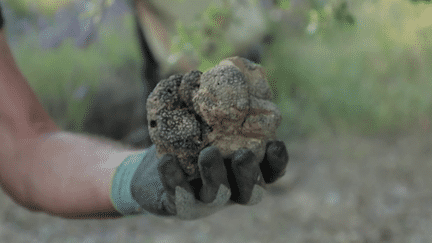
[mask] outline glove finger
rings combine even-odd
[[[227,187],[222,184],[219,188],[217,195],[214,201],[210,203],[204,203],[200,201],[195,199],[195,194],[191,193],[180,187],[176,187],[176,195],[175,199],[176,211],[176,216],[181,219],[191,220],[205,217],[210,215],[226,207],[233,203],[230,201],[231,192]]]
[[[265,183],[269,184],[274,182],[285,174],[285,170],[289,159],[288,153],[285,144],[281,141],[271,141],[267,143],[266,154],[263,161],[260,165],[260,167]]]
[[[193,194],[193,190],[191,186],[187,180],[187,176],[184,172],[179,163],[176,156],[169,154],[165,154],[160,161],[158,169],[162,184],[170,196],[175,197],[175,191],[177,186],[184,188],[187,191]]]
[[[210,146],[201,151],[198,160],[198,166],[202,182],[202,186],[199,195],[200,200],[205,203],[210,203],[214,201],[217,197],[220,186],[223,185],[229,189],[229,185],[227,177],[227,172],[225,167],[223,158],[218,148],[214,146]]]
[[[184,172],[175,156],[168,154],[161,159],[158,169],[162,183],[168,195],[168,204],[164,205],[171,212],[181,219],[195,219],[207,216],[216,212],[226,205],[227,205],[231,195],[229,188],[222,184],[218,188],[214,201],[207,204],[197,200],[192,185],[188,182],[186,173]]]
[[[256,191],[259,189],[255,186],[263,185],[262,177],[258,161],[252,151],[247,149],[240,149],[235,152],[231,160],[231,169],[227,171],[231,171],[231,176],[229,172],[229,177],[232,193],[231,200],[239,204],[248,204],[252,196],[254,190]],[[260,197],[259,194],[255,193],[254,197]],[[260,200],[260,198],[256,198],[253,200]]]

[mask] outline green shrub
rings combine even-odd
[[[101,25],[98,31],[99,38],[96,42],[82,49],[76,47],[73,39],[66,40],[57,48],[45,50],[39,47],[37,33],[31,33],[21,37],[21,41],[14,45],[14,56],[20,68],[44,105],[59,124],[64,127],[68,125],[70,129],[79,131],[83,119],[88,112],[88,106],[92,96],[112,73],[120,69],[129,69],[136,74],[133,82],[139,83],[139,71],[140,55],[137,41],[134,37],[135,27],[132,16],[128,15],[118,21],[122,22],[121,26],[117,27],[113,24]],[[88,89],[87,96],[76,98],[79,87]],[[131,68],[130,63],[136,64]],[[118,80],[121,82],[126,80]]]
[[[322,1],[309,11],[310,21],[302,36],[293,37],[284,30],[290,23],[268,20],[272,27],[270,31],[274,37],[273,44],[267,47],[263,60],[263,66],[268,70],[269,80],[274,88],[275,97],[284,117],[280,132],[286,135],[306,135],[325,130],[336,131],[350,131],[372,134],[378,132],[407,130],[416,127],[427,128],[432,114],[432,85],[430,81],[432,57],[432,5],[401,0],[356,1],[330,0]],[[110,73],[104,70],[128,69],[134,62],[137,74],[140,58],[135,36],[132,16],[124,16],[122,34],[110,25],[99,26],[100,41],[83,49],[77,49],[71,39],[58,48],[49,51],[37,48],[36,33],[25,36],[15,50],[15,56],[26,77],[47,106],[54,100],[68,109],[60,109],[56,118],[63,124],[76,124],[74,129],[79,130],[80,122],[85,115],[90,96],[80,100],[73,98],[77,88],[86,85],[94,93]],[[219,52],[208,54],[203,46],[205,33],[202,28],[210,28],[213,35],[223,36],[218,26],[212,26],[212,16],[230,16],[230,11],[212,7],[201,16],[206,23],[186,27],[178,23],[179,34],[173,41],[173,52],[189,52],[201,58],[201,70],[212,66],[234,50],[221,38],[215,38]],[[282,11],[289,11],[289,1],[281,1]]]
[[[274,32],[277,36],[277,40],[272,48],[264,65],[271,68],[270,78],[276,85],[278,103],[289,126],[285,126],[281,132],[306,134],[328,128],[335,130],[348,130],[370,134],[385,131],[410,129],[414,127],[426,127],[431,116],[432,100],[430,95],[432,91],[430,78],[432,74],[430,69],[432,48],[429,40],[432,36],[432,6],[424,4],[412,4],[406,0],[392,1],[382,0],[375,3],[368,1],[350,2],[350,6],[359,11],[341,14],[333,11],[341,11],[338,5],[327,6],[323,9],[313,9],[310,25],[314,28],[307,28],[305,36],[299,38],[290,38],[290,34],[282,31],[284,23],[276,24]],[[340,16],[352,16],[348,24],[343,17],[342,26],[339,19],[333,16],[338,14]]]

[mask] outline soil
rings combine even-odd
[[[432,242],[432,175],[431,151],[432,137],[430,133],[414,133],[401,136],[386,135],[371,137],[363,137],[351,135],[337,136],[324,136],[287,142],[290,154],[290,162],[285,176],[272,185],[268,186],[267,194],[261,203],[255,206],[232,206],[207,218],[193,221],[181,221],[170,218],[161,218],[150,215],[111,220],[69,220],[50,216],[43,213],[33,213],[17,205],[3,193],[0,194],[0,242],[189,242],[337,242]]]

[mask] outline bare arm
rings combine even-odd
[[[125,149],[111,143],[80,135],[62,132],[47,114],[16,65],[12,56],[3,31],[0,29],[0,183],[4,191],[8,194],[19,204],[31,210],[40,211],[59,216],[71,218],[104,218],[121,216],[115,210],[110,200],[110,179],[116,167],[133,151]]]
[[[110,199],[110,180],[116,167],[132,152],[121,148],[111,143],[81,135],[62,132],[56,132],[49,134],[44,134],[30,141],[28,145],[20,151],[16,161],[12,160],[11,165],[21,164],[21,180],[15,183],[23,186],[22,198],[28,197],[26,206],[30,208],[34,204],[41,210],[57,216],[82,218],[93,217],[100,218],[119,216],[115,211]],[[14,169],[8,167],[9,171]]]

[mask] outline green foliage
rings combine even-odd
[[[432,85],[429,80],[432,75],[430,67],[432,60],[432,47],[428,39],[432,37],[432,8],[413,4],[403,0],[397,1],[383,0],[376,3],[365,1],[360,3],[352,1],[347,5],[342,1],[342,8],[338,4],[311,10],[311,20],[306,32],[308,34],[299,40],[290,38],[289,34],[277,31],[281,26],[276,25],[277,40],[272,47],[264,65],[272,70],[270,78],[277,86],[277,100],[286,120],[292,126],[285,126],[281,132],[306,134],[328,127],[335,131],[352,130],[364,133],[371,133],[420,127],[427,130],[432,113],[432,99],[428,94],[432,93]],[[354,14],[349,12],[347,6],[353,6],[364,11],[358,11]],[[356,24],[351,24],[347,17],[352,15]]]
[[[284,9],[286,10],[290,8],[290,0],[280,0],[279,2],[278,0],[278,4],[277,2],[279,8]]]
[[[33,12],[38,11],[48,15],[51,15],[55,13],[60,7],[65,6],[71,3],[73,1],[69,0],[39,0],[35,1],[31,0],[5,0],[6,3],[12,8],[13,8],[16,13],[24,15],[28,14],[29,12]]]
[[[41,97],[43,103],[61,126],[72,125],[69,129],[79,131],[81,127],[83,119],[87,114],[92,95],[99,89],[99,86],[104,84],[104,80],[110,78],[106,75],[112,75],[113,71],[107,72],[106,70],[128,69],[129,60],[134,60],[134,63],[139,63],[140,57],[138,45],[135,39],[129,36],[125,37],[119,34],[114,34],[122,31],[109,24],[100,27],[99,32],[99,38],[96,44],[92,44],[84,49],[79,49],[76,47],[73,39],[66,40],[61,46],[55,49],[44,50],[39,48],[37,33],[30,34],[23,37],[20,43],[16,44],[14,50],[14,55],[20,68],[39,97]],[[133,33],[135,28],[132,16],[127,16],[119,21],[123,23],[121,27],[126,33]],[[81,98],[76,98],[79,87],[88,89],[88,93]],[[59,107],[64,108],[56,111]]]
[[[334,35],[338,35],[337,31],[342,30],[352,30],[356,22],[354,15],[349,11],[348,6],[348,2],[345,0],[330,0],[323,6],[315,3],[316,7],[310,10],[309,15],[309,24],[306,30],[307,34],[318,34],[324,37],[333,37]]]
[[[270,33],[273,38],[272,45],[268,46],[263,57],[263,66],[268,70],[269,78],[275,93],[275,99],[284,116],[280,132],[284,135],[304,135],[328,129],[335,131],[347,130],[371,134],[378,132],[407,130],[416,127],[428,129],[432,113],[432,85],[430,81],[432,57],[432,5],[423,2],[414,4],[406,0],[379,0],[375,1],[337,0],[319,1],[308,13],[309,21],[303,35],[294,37],[285,28],[292,23],[279,20],[272,22]],[[71,41],[65,43],[58,49],[47,51],[36,48],[36,36],[26,36],[15,53],[20,66],[39,95],[48,102],[52,99],[65,104],[68,114],[62,117],[65,123],[76,124],[76,130],[87,110],[88,97],[78,102],[74,96],[76,89],[84,84],[94,91],[109,74],[100,70],[127,68],[127,60],[139,60],[139,54],[135,40],[129,35],[133,33],[132,17],[128,16],[124,23],[129,34],[124,37],[100,25],[101,45],[92,45],[82,50],[77,50]],[[234,53],[234,49],[226,40],[226,25],[235,20],[229,8],[212,6],[192,24],[186,26],[182,23],[177,23],[178,35],[172,39],[174,56],[184,54],[196,56],[201,61],[199,69],[203,71],[213,66],[223,58]],[[278,1],[284,15],[290,1]]]
[[[89,9],[88,11],[82,13],[80,17],[81,18],[85,18],[92,19],[92,22],[97,25],[100,21],[104,12],[116,1],[114,0],[90,0],[90,1],[86,3]]]
[[[200,61],[199,70],[206,70],[212,67],[225,57],[233,53],[234,50],[232,45],[226,40],[226,29],[233,20],[232,15],[232,10],[228,8],[219,7],[215,5],[210,5],[200,18],[199,18],[193,23],[187,26],[179,21],[177,23],[177,35],[173,38],[171,51],[174,56],[188,55],[197,56]]]

